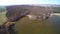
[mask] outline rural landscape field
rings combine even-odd
[[[60,16],[59,16],[55,16],[55,15],[51,17],[46,20],[42,21],[38,20],[33,20],[28,17],[27,16],[21,19],[16,22],[15,27],[16,34],[60,34]],[[5,16],[6,12],[6,8],[2,6],[0,8],[1,9],[0,12],[0,25],[2,25],[2,24],[6,19],[6,14]],[[54,7],[55,11],[54,13],[59,13],[59,15],[60,15],[60,7]],[[51,6],[50,8],[52,8]]]

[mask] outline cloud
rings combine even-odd
[[[60,4],[59,0],[0,0],[0,5],[9,5],[20,4]]]
[[[35,1],[33,0],[0,0],[0,5],[4,5],[3,4],[5,5],[14,4],[31,4]]]

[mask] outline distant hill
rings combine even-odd
[[[50,7],[60,7],[60,5],[52,4],[36,4],[38,5],[33,4],[29,6],[31,6],[33,5],[34,6],[42,6],[47,7],[45,6]]]
[[[38,6],[37,10],[38,9],[44,10],[46,9],[43,8],[48,8],[45,10],[47,10],[50,9],[48,10],[53,10],[53,12],[57,12],[60,13],[60,5],[50,4],[40,4],[34,5],[36,4],[31,4],[29,5],[15,5],[18,6],[25,6],[25,8],[34,6],[37,7]],[[6,10],[6,6],[4,7],[5,6],[0,6],[0,12],[4,12]],[[40,8],[39,9],[39,7],[40,7]],[[32,10],[33,10],[33,9],[32,8]],[[39,11],[40,10],[38,10],[38,11]]]
[[[51,11],[60,13],[60,5],[50,4],[42,4],[38,5],[40,4],[34,5],[36,4],[29,4],[31,5],[12,5],[15,6],[19,6],[23,7],[24,6],[25,8],[29,7],[33,7],[33,5],[36,9],[37,6],[37,9],[45,10],[53,10]],[[32,9],[33,11],[33,8]],[[46,8],[47,8],[48,9],[46,9]],[[40,10],[38,10],[38,11],[39,11]]]
[[[38,5],[39,4],[35,5],[29,5],[31,6],[35,6],[46,7],[49,9],[49,8],[54,10],[54,12],[60,13],[60,5],[50,4],[42,4]]]

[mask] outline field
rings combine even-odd
[[[4,22],[6,18],[5,13],[7,12],[0,12],[0,25]]]

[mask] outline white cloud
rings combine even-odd
[[[12,4],[10,5],[17,4],[34,4],[34,0],[0,0],[0,5],[9,5]]]
[[[57,0],[52,1],[54,0],[0,0],[0,5],[9,5],[20,4],[60,4],[60,2]]]

